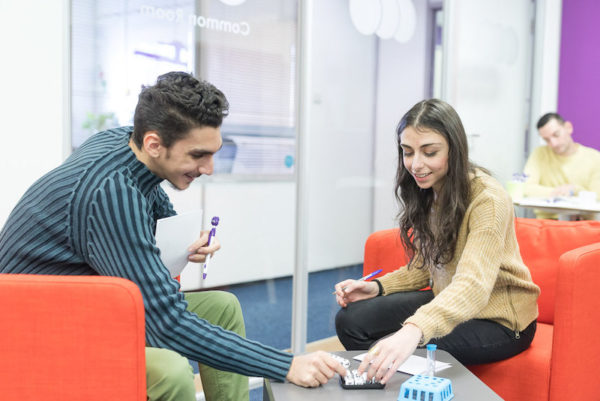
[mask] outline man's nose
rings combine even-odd
[[[211,156],[204,160],[202,161],[199,166],[199,173],[203,175],[212,175],[212,174],[214,170],[214,158],[215,157]]]

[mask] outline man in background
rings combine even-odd
[[[533,151],[525,165],[524,172],[528,177],[524,187],[524,196],[529,197],[541,197],[545,198],[577,196],[580,191],[591,191],[596,193],[597,199],[600,199],[600,152],[575,142],[572,137],[573,131],[573,126],[571,122],[564,120],[558,113],[547,113],[538,120],[537,126],[540,137],[546,142],[546,146],[540,146]],[[556,218],[556,215],[536,211],[536,217],[541,218]]]

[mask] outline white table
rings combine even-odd
[[[589,214],[600,213],[600,202],[584,202],[575,197],[573,198],[554,198],[550,199],[544,198],[522,198],[513,200],[513,204],[516,206],[541,210],[545,212],[558,214],[560,216],[565,216],[583,214]]]

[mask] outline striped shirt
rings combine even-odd
[[[177,281],[172,279],[160,258],[154,235],[157,219],[176,214],[166,194],[159,185],[162,180],[138,160],[128,145],[132,127],[124,127],[99,133],[91,137],[62,164],[39,179],[29,188],[10,215],[0,234],[0,273],[11,273],[66,275],[101,275],[127,278],[137,284],[143,295],[146,317],[146,341],[149,346],[170,349],[186,357],[221,370],[230,371],[249,376],[261,376],[284,381],[291,364],[292,354],[250,340],[211,324],[185,309],[187,305]]]

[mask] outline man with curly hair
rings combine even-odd
[[[187,358],[198,362],[206,400],[248,400],[248,375],[290,381],[301,386],[312,387],[325,383],[336,372],[345,375],[345,370],[329,354],[322,352],[298,356],[246,339],[243,317],[238,300],[231,293],[212,291],[184,294],[161,260],[154,236],[157,219],[177,214],[160,184],[165,179],[178,190],[184,190],[199,176],[213,173],[213,156],[222,146],[220,127],[223,119],[228,113],[228,103],[223,93],[212,85],[183,72],[172,72],[160,76],[155,85],[143,88],[135,111],[133,127],[123,127],[98,133],[87,140],[63,164],[46,174],[31,186],[12,212],[0,234],[0,273],[80,275],[99,275],[125,277],[137,284],[143,295],[146,317],[146,338],[147,392],[150,400],[195,400],[193,372]],[[189,248],[191,262],[203,262],[207,256],[221,248],[217,240],[207,245],[208,236],[205,231]]]

